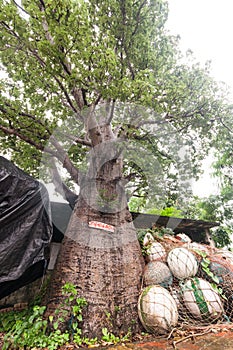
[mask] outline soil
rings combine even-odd
[[[91,346],[98,350],[152,350],[208,350],[233,350],[233,325],[219,325],[221,326],[202,329],[189,331],[189,332],[174,329],[172,333],[166,338],[150,336],[140,336],[136,337],[134,342],[114,345],[110,345],[106,344],[102,346]],[[59,350],[72,350],[81,349],[73,344],[67,344]],[[3,346],[3,340],[4,334],[0,332],[0,350]],[[33,350],[37,350],[34,347]],[[48,350],[46,348],[42,350]]]

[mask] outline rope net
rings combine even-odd
[[[188,236],[183,235],[183,238],[166,235],[162,237],[154,237],[151,233],[143,237],[142,244],[146,262],[142,284],[142,291],[140,295],[138,305],[139,317],[143,326],[147,331],[158,334],[164,334],[171,331],[174,327],[191,328],[208,326],[216,324],[231,324],[233,321],[233,253],[208,246],[191,241]]]

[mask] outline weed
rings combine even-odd
[[[102,342],[103,340],[105,344],[116,344],[120,342],[124,342],[129,341],[129,340],[131,336],[131,332],[130,328],[128,332],[125,336],[119,337],[114,335],[113,333],[109,332],[107,328],[103,328],[102,331]]]
[[[48,321],[44,317],[46,307],[36,305],[27,310],[19,312],[11,312],[4,314],[0,314],[0,331],[5,333],[3,349],[1,350],[6,350],[10,348],[29,348],[34,347],[43,348],[45,347],[49,350],[54,350],[74,339],[80,344],[84,342],[81,336],[81,329],[79,328],[79,324],[82,320],[82,309],[87,303],[85,299],[77,297],[77,291],[74,285],[67,283],[62,287],[62,293],[66,296],[63,307],[55,312],[60,317],[49,316]],[[71,320],[69,329],[63,332],[59,328],[67,315],[71,315],[70,320]],[[51,331],[48,335],[48,326],[50,326]],[[87,344],[87,339],[84,340]]]
[[[217,284],[219,284],[219,280],[218,276],[214,275],[214,274],[210,269],[210,265],[211,261],[207,258],[207,253],[203,252],[199,250],[196,250],[194,251],[202,257],[201,265],[202,269],[213,282],[211,284],[212,288],[224,299],[227,300],[226,296],[223,293],[223,292],[222,288],[218,287]]]
[[[83,319],[82,312],[87,303],[85,299],[78,297],[77,289],[73,284],[67,283],[62,287],[62,293],[65,297],[63,304],[55,311],[55,315],[50,315],[46,320],[44,316],[46,310],[45,306],[34,305],[30,309],[21,311],[12,311],[8,313],[4,313],[0,314],[0,332],[5,332],[3,350],[14,349],[45,348],[49,350],[55,350],[64,345],[70,342],[74,343],[78,346],[86,345],[91,346],[99,344],[97,338],[90,339],[82,336],[82,332],[80,325]],[[106,344],[115,344],[121,342],[128,341],[131,334],[130,330],[125,336],[119,337],[108,331],[108,328],[103,328],[100,342]],[[62,327],[61,327],[67,318],[69,319],[68,329],[64,331],[61,331]],[[107,319],[111,320],[111,314],[106,312]],[[119,312],[120,308],[116,307],[114,312]]]

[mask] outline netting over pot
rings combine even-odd
[[[191,327],[207,326],[215,324],[229,323],[233,322],[233,254],[207,245],[198,244],[194,242],[182,242],[174,237],[170,237],[166,235],[157,239],[144,240],[146,253],[151,254],[151,246],[159,243],[159,251],[166,251],[165,258],[163,253],[160,259],[156,255],[156,260],[145,258],[148,262],[145,268],[143,279],[143,289],[139,299],[139,316],[145,329],[158,334],[162,333],[157,324],[166,324],[167,326],[163,328],[163,332],[168,331],[174,324],[174,318],[166,316],[168,313],[161,314],[170,305],[169,312],[177,314],[177,318],[176,327],[183,326]],[[163,292],[158,295],[158,288],[162,288]],[[172,306],[175,302],[176,308],[176,312]],[[156,290],[157,291],[156,298],[154,295]]]

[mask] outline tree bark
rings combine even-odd
[[[51,284],[51,288],[49,297],[48,314],[53,314],[55,309],[61,307],[63,297],[60,288],[67,282],[73,283],[76,287],[80,297],[86,298],[88,304],[84,311],[84,318],[82,326],[83,335],[90,337],[100,337],[104,326],[116,335],[125,334],[130,330],[133,334],[140,329],[137,310],[137,303],[141,285],[141,277],[144,266],[144,261],[128,207],[122,183],[122,161],[119,155],[119,149],[109,142],[109,131],[107,126],[99,131],[95,129],[92,134],[95,141],[95,146],[90,156],[89,169],[80,182],[80,193],[66,232]],[[114,226],[114,233],[89,226],[90,221],[96,221]],[[107,136],[103,138],[100,137],[103,130]]]

